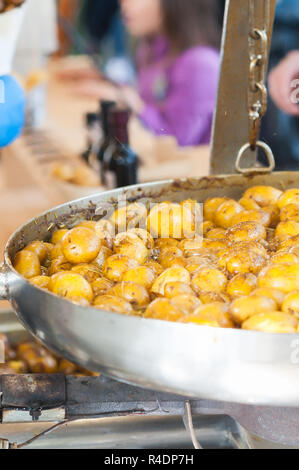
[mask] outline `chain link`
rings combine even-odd
[[[250,147],[253,152],[256,148],[261,121],[267,110],[267,94],[266,81],[268,61],[269,40],[268,33],[270,30],[271,0],[249,0],[249,51],[250,61],[249,84],[248,101],[249,123],[250,127],[249,138]],[[256,26],[256,3],[263,2],[263,30]]]

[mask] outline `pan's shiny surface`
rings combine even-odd
[[[239,198],[246,188],[259,184],[273,185],[281,189],[299,187],[299,173],[275,173],[271,175],[209,177],[196,180],[155,183],[109,192],[67,204],[46,213],[22,227],[10,239],[5,250],[5,264],[0,273],[0,296],[8,298],[24,326],[53,351],[92,370],[103,372],[110,376],[146,387],[207,399],[249,404],[283,406],[299,406],[299,335],[274,335],[237,330],[211,328],[158,321],[118,315],[80,306],[46,292],[30,284],[13,269],[11,259],[17,251],[34,239],[47,239],[60,221],[70,226],[89,215],[103,215],[118,198],[125,195],[129,201],[149,198],[154,201],[170,200],[180,201],[190,197],[202,202],[208,197],[221,195]]]

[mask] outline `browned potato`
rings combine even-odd
[[[287,251],[286,252],[280,251],[282,252],[278,252],[271,257],[270,262],[272,264],[299,264],[299,257],[294,254]]]
[[[226,234],[226,230],[223,228],[216,228],[212,229],[207,233],[206,238],[210,239],[211,240],[224,240]]]
[[[98,278],[97,280],[91,283],[91,286],[93,290],[95,298],[96,297],[106,294],[113,286],[113,282],[112,282],[105,278]]]
[[[31,283],[36,286],[44,289],[48,289],[49,284],[50,280],[50,277],[46,276],[38,276],[30,279],[30,283]]]
[[[264,226],[255,222],[242,222],[242,223],[235,225],[227,230],[225,234],[226,239],[231,243],[241,242],[246,241],[260,241],[266,239],[266,230]]]
[[[280,212],[280,219],[282,222],[293,221],[299,222],[299,201],[298,204],[294,203],[289,204],[283,207]]]
[[[98,256],[95,259],[92,263],[93,264],[97,267],[101,269],[102,269],[105,262],[109,257],[113,255],[113,251],[106,247],[107,246],[102,246],[100,249]]]
[[[128,229],[128,233],[132,233],[136,235],[141,239],[148,250],[152,250],[154,247],[154,240],[150,233],[145,230],[146,229],[138,228]]]
[[[202,237],[194,237],[196,238],[186,239],[182,240],[179,244],[178,247],[185,257],[189,257],[198,255],[202,253],[203,249],[203,241]]]
[[[230,225],[235,225],[239,224],[243,222],[254,222],[262,225],[266,227],[269,227],[271,223],[271,214],[269,211],[263,210],[247,210],[249,211],[244,211],[235,215],[235,216],[232,220]]]
[[[82,227],[87,228],[91,230],[95,230],[97,222],[89,220],[85,220],[81,222],[76,225],[76,227]]]
[[[266,207],[277,203],[283,192],[271,186],[256,186],[248,189],[244,194],[245,198],[251,199],[255,202],[261,207]]]
[[[24,250],[18,252],[15,257],[13,265],[16,270],[20,274],[26,278],[29,279],[33,277],[40,276],[41,274],[41,268],[39,258],[35,252]]]
[[[59,242],[62,241],[63,237],[70,231],[67,229],[60,229],[56,231],[55,231],[52,236],[51,241],[52,244],[55,245]]]
[[[242,328],[248,330],[253,330],[268,333],[296,333],[298,324],[296,319],[292,316],[285,313],[275,311],[273,312],[261,313],[250,318],[243,323]]]
[[[139,266],[139,267],[131,269],[124,274],[123,279],[124,281],[137,283],[143,286],[147,289],[150,289],[156,277],[156,273],[149,267],[145,266]]]
[[[137,228],[144,225],[147,215],[147,211],[146,207],[142,204],[138,203],[133,203],[126,206],[122,207],[118,209],[114,212],[110,218],[110,221],[114,227],[115,226],[119,233],[124,232],[132,228]]]
[[[82,263],[84,264],[79,264],[73,267],[72,267],[71,271],[75,273],[79,274],[85,278],[90,284],[99,278],[101,274],[100,268],[94,264],[86,264]]]
[[[245,296],[249,295],[257,286],[257,277],[251,273],[239,273],[232,278],[228,283],[226,289],[227,294],[232,297],[236,297]]]
[[[191,315],[187,316],[181,317],[180,321],[184,323],[193,323],[201,325],[228,328],[233,328],[234,326],[229,314],[227,312],[227,306],[224,304],[215,302],[215,303],[199,306]]]
[[[231,199],[222,203],[217,209],[215,213],[214,220],[216,224],[217,225],[221,227],[226,229],[232,226],[233,224],[232,220],[233,221],[239,213],[243,212],[244,208],[238,203],[235,200]]]
[[[172,259],[177,257],[181,257],[183,256],[183,252],[177,247],[167,247],[162,249],[161,248],[159,256],[158,261],[165,270],[168,266],[168,259]]]
[[[38,241],[34,241],[27,245],[26,248],[27,251],[31,251],[37,255],[39,259],[40,263],[43,263],[50,254],[50,253],[49,249],[45,243]]]
[[[277,226],[275,232],[275,236],[276,236],[278,240],[282,241],[285,239],[290,238],[294,236],[299,235],[299,222],[293,221],[288,221],[284,222],[280,222]]]
[[[203,304],[207,304],[222,303],[228,304],[230,302],[230,298],[228,295],[221,293],[206,292],[203,292],[199,293],[199,298]]]
[[[219,197],[214,197],[216,198],[210,198],[205,201],[203,207],[204,219],[209,222],[214,222],[217,209],[225,202],[229,200],[228,198],[224,197],[223,198]]]
[[[52,260],[54,260],[58,258],[64,257],[62,249],[62,243],[61,241],[54,245],[52,251],[51,249],[50,258]]]
[[[278,201],[278,206],[281,211],[285,206],[286,206],[290,204],[299,204],[299,189],[289,189],[282,194]]]
[[[279,245],[278,247],[278,251],[284,251],[289,250],[295,248],[295,249],[298,248],[299,244],[299,235],[297,235],[292,237],[291,237],[282,241]],[[294,252],[293,249],[292,252]]]
[[[281,310],[286,313],[294,315],[298,320],[299,318],[299,290],[297,290],[286,295],[286,296],[282,304]]]
[[[217,228],[214,224],[214,223],[208,220],[205,220],[202,224],[202,234],[203,236],[207,236],[210,230]]]
[[[11,360],[13,361],[8,361],[7,366],[13,370],[15,374],[24,374],[28,373],[28,367],[25,361],[17,360]]]
[[[278,306],[280,308],[282,304],[285,297],[284,293],[276,289],[264,287],[260,288],[258,288],[253,291],[252,295],[256,296],[260,296],[267,297],[274,300]]]
[[[94,231],[84,227],[75,228],[69,231],[64,237],[62,241],[62,250],[65,257],[69,262],[74,264],[81,263],[88,263],[94,260],[98,256],[101,246],[101,242]]]
[[[77,369],[77,366],[74,364],[65,359],[61,359],[59,363],[57,372],[60,373],[67,375],[74,375]]]
[[[250,273],[257,274],[265,265],[269,258],[267,252],[261,245],[253,243],[250,243],[238,246],[234,246],[219,258],[218,265],[221,269],[226,270],[230,274],[246,273]]]
[[[60,272],[65,271],[70,271],[72,268],[72,264],[67,261],[64,256],[61,256],[51,262],[49,270],[49,275],[51,276]]]
[[[230,312],[234,321],[238,324],[242,324],[244,321],[253,316],[260,313],[271,312],[276,310],[277,306],[276,302],[272,299],[268,297],[259,296],[253,295],[248,296],[240,297],[232,302],[230,306]]]
[[[189,284],[178,281],[174,281],[176,282],[170,282],[166,284],[164,290],[164,294],[168,299],[172,299],[176,297],[184,295],[193,296],[194,292]]]
[[[214,292],[218,293],[225,292],[226,285],[227,283],[227,279],[223,272],[216,268],[206,266],[201,268],[196,271],[192,278],[192,285],[194,289],[198,292]]]
[[[114,240],[114,249],[115,253],[122,255],[126,255],[132,259],[134,259],[140,264],[144,263],[147,259],[150,251],[146,247],[142,239],[137,235],[131,232],[124,232],[117,235]]]
[[[182,316],[182,312],[178,307],[174,305],[170,299],[158,298],[149,304],[145,312],[144,317],[150,319],[162,320],[175,322],[179,320]]]
[[[103,275],[111,281],[117,282],[121,282],[125,273],[131,269],[135,268],[139,266],[138,262],[134,259],[128,257],[128,256],[116,254],[111,256],[104,262],[103,269]]]
[[[151,289],[152,293],[160,295],[164,295],[165,287],[169,282],[174,282],[178,281],[190,284],[190,276],[189,272],[185,269],[181,267],[172,267],[174,268],[169,268],[164,271],[155,281]]]
[[[158,238],[154,240],[155,248],[156,248],[160,250],[165,249],[163,248],[178,247],[179,245],[179,241],[175,239],[171,238]]]
[[[148,304],[150,299],[147,291],[145,287],[139,284],[132,282],[121,282],[112,287],[108,293],[108,295],[111,295],[122,298],[128,302],[130,302],[134,308],[144,307]]]
[[[144,266],[149,268],[157,275],[158,275],[162,274],[163,270],[163,268],[159,263],[155,261],[150,260],[145,263],[144,262]]]
[[[116,296],[110,295],[101,295],[96,298],[94,302],[94,305],[97,309],[109,312],[113,312],[115,313],[128,315],[133,313],[133,309],[130,303],[125,300],[122,298]]]
[[[194,294],[192,295],[188,295],[184,294],[175,297],[171,299],[171,303],[176,307],[185,315],[189,315],[193,313],[198,307],[202,305],[202,303]]]
[[[259,274],[258,281],[258,287],[267,287],[276,289],[286,294],[293,291],[298,289],[299,283],[299,265],[274,265],[266,268]]]
[[[49,290],[53,293],[57,295],[71,299],[77,299],[82,297],[88,301],[91,302],[93,298],[93,292],[91,287],[84,277],[79,274],[72,272],[61,272],[52,276],[50,280],[49,286]]]
[[[255,210],[259,210],[260,206],[252,199],[248,197],[243,196],[239,201],[239,204],[247,211]]]
[[[186,207],[182,207],[180,204],[170,203],[160,203],[153,207],[147,219],[147,228],[150,234],[155,238],[159,237],[163,238],[170,237],[177,239],[188,238],[194,236],[195,232],[195,221],[191,210]]]

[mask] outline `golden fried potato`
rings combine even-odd
[[[299,235],[299,222],[294,221],[290,220],[291,221],[281,222],[277,225],[275,232],[275,235],[278,240],[282,241],[285,239],[293,237]]]
[[[179,243],[181,243],[177,240],[172,238],[158,238],[154,240],[155,248],[161,250],[165,248],[175,247],[179,247]]]
[[[17,253],[14,259],[13,265],[16,271],[23,276],[28,279],[41,275],[41,268],[39,259],[36,253],[23,249]]]
[[[114,285],[113,282],[108,280],[109,279],[103,278],[101,277],[91,283],[91,286],[93,290],[94,294],[95,298],[96,297],[106,294],[113,286]]]
[[[235,323],[239,324],[239,325],[249,318],[257,314],[262,313],[275,311],[277,309],[277,305],[275,301],[268,297],[259,296],[253,295],[248,296],[240,297],[232,302],[229,310]]]
[[[201,254],[203,250],[203,238],[201,237],[194,237],[196,238],[188,239],[184,239],[179,243],[178,247],[181,251],[183,254],[183,256],[187,257],[196,256],[197,254]]]
[[[226,240],[218,240],[204,239],[202,243],[202,247],[211,251],[212,253],[213,251],[216,255],[219,251],[226,249],[228,244]]]
[[[63,239],[63,237],[70,231],[67,229],[60,229],[56,231],[55,231],[52,236],[51,241],[52,244],[55,245]]]
[[[84,277],[79,274],[70,271],[66,271],[55,274],[51,277],[48,288],[53,293],[60,296],[65,297],[69,299],[76,299],[81,298],[85,299],[89,302],[91,302],[93,298],[93,292],[91,287]]]
[[[204,203],[203,208],[204,219],[209,222],[214,222],[215,220],[215,215],[217,210],[224,202],[229,201],[229,199],[225,197],[214,197],[216,198],[211,198],[207,199]],[[204,232],[205,234],[205,230],[204,228]]]
[[[48,289],[49,284],[50,280],[50,277],[46,276],[37,276],[30,279],[30,283],[36,286],[44,289]]]
[[[288,293],[298,289],[299,283],[299,265],[278,265],[270,266],[266,268],[259,274],[258,279],[258,287],[267,287],[276,289],[284,293]]]
[[[212,240],[224,240],[226,234],[226,230],[223,228],[215,228],[213,229],[212,229],[207,233],[206,238]]]
[[[137,228],[140,226],[144,226],[147,215],[147,211],[146,207],[142,204],[138,203],[133,203],[126,206],[120,208],[115,211],[110,218],[110,221],[115,228],[120,232],[124,232],[132,228]]]
[[[139,264],[143,264],[147,259],[149,254],[149,250],[146,247],[142,239],[137,235],[131,232],[124,232],[117,235],[114,240],[114,252],[121,255],[125,255],[131,258],[136,260]]]
[[[184,323],[193,323],[201,325],[209,326],[213,326],[225,328],[233,328],[234,326],[229,314],[227,312],[227,307],[225,304],[217,302],[200,306],[190,315],[188,316],[181,317],[180,321]]]
[[[166,298],[171,299],[172,299],[179,296],[186,295],[190,296],[194,296],[194,292],[190,285],[179,281],[174,281],[176,282],[170,282],[165,285],[164,290],[164,294]]]
[[[263,210],[259,209],[261,210],[252,210],[244,211],[235,215],[231,222],[231,226],[239,224],[243,222],[255,222],[262,225],[266,227],[269,227],[271,223],[271,214],[269,211]]]
[[[160,251],[160,254],[158,260],[161,265],[164,269],[166,269],[170,267],[174,264],[178,264],[182,266],[185,266],[186,262],[185,258],[183,258],[183,252],[177,247],[172,247],[168,248],[165,248]]]
[[[76,227],[82,227],[87,228],[91,230],[95,230],[97,222],[89,220],[85,220],[81,222],[76,225]]]
[[[194,295],[182,294],[171,299],[171,303],[180,310],[182,314],[187,315],[189,315],[193,313],[198,307],[202,305],[202,302]]]
[[[62,256],[55,259],[51,262],[49,270],[49,276],[51,276],[58,273],[62,271],[70,271],[72,268],[72,264],[67,261],[63,255]]]
[[[77,366],[69,361],[65,359],[61,359],[59,363],[57,372],[62,374],[69,375],[74,375],[77,369]]]
[[[239,201],[239,204],[247,211],[255,210],[259,210],[260,208],[260,207],[255,200],[248,197],[243,196]]]
[[[271,186],[256,186],[246,190],[243,197],[250,199],[257,203],[261,208],[266,207],[277,203],[283,192]]]
[[[28,373],[28,367],[25,361],[19,360],[12,360],[7,362],[7,366],[15,372],[13,373],[20,374],[24,374]]]
[[[132,233],[136,235],[141,239],[148,250],[152,250],[154,247],[154,240],[150,233],[145,230],[146,229],[138,228],[128,229],[128,233]]]
[[[276,289],[265,287],[261,287],[263,288],[258,288],[253,291],[252,295],[256,296],[260,296],[267,297],[274,300],[278,306],[280,308],[282,304],[285,297],[284,293]]]
[[[297,290],[286,295],[282,304],[281,310],[284,312],[295,316],[298,321],[299,317],[299,290]]]
[[[280,218],[281,222],[294,221],[299,222],[299,201],[298,204],[294,203],[289,204],[283,207],[280,212]]]
[[[97,267],[101,269],[102,269],[105,262],[109,257],[113,255],[113,251],[106,247],[107,246],[102,246],[99,251],[98,255],[92,263],[93,264]]]
[[[52,260],[54,260],[58,258],[64,257],[64,255],[62,249],[62,241],[61,241],[54,245],[52,251],[51,249],[50,258]]]
[[[110,295],[106,294],[108,295],[102,295],[97,297],[94,301],[94,305],[97,309],[102,310],[108,312],[112,312],[120,314],[128,315],[133,313],[133,309],[130,303],[128,302],[124,299],[116,296]]]
[[[84,227],[75,228],[69,231],[64,237],[62,241],[62,250],[65,257],[69,262],[74,264],[81,263],[89,263],[95,259],[98,255],[101,247],[101,242],[94,231]]]
[[[244,208],[238,203],[235,200],[231,199],[222,203],[217,209],[215,213],[214,220],[216,224],[220,227],[227,229],[233,225],[233,221],[236,217],[240,213],[244,212]]]
[[[235,225],[227,230],[225,233],[225,237],[229,243],[233,243],[247,241],[258,241],[265,240],[267,235],[265,227],[261,224],[254,222],[242,222],[242,223]]]
[[[185,269],[181,267],[173,267],[165,270],[155,281],[151,288],[151,292],[155,294],[162,295],[163,297],[165,290],[165,286],[170,282],[174,282],[178,281],[190,284],[190,276],[189,272]]]
[[[103,266],[103,273],[105,277],[111,281],[117,282],[121,282],[125,273],[131,269],[138,267],[139,263],[134,259],[130,258],[125,255],[115,254],[106,259]]]
[[[100,219],[102,220],[97,221],[94,229],[95,229],[96,232],[99,238],[101,238],[101,234],[106,233],[113,237],[116,235],[115,231],[115,227],[110,221],[105,219]]]
[[[219,258],[218,265],[221,269],[226,270],[230,274],[234,275],[240,273],[250,273],[257,274],[265,265],[268,260],[268,256],[266,251],[261,245],[253,243],[249,243],[242,246],[234,246]]]
[[[287,251],[280,251],[282,252],[278,252],[271,257],[270,262],[272,264],[299,264],[299,257],[294,254]]]
[[[147,229],[151,236],[155,238],[159,237],[163,238],[170,237],[177,239],[188,238],[194,236],[195,232],[195,222],[194,217],[190,209],[183,207],[179,204],[171,203],[160,203],[152,208],[147,219]]]
[[[192,278],[192,287],[198,292],[224,292],[227,284],[227,279],[223,272],[216,268],[207,266],[204,266],[196,271]]]
[[[123,279],[124,281],[129,282],[137,283],[138,284],[145,287],[146,289],[150,289],[156,277],[156,273],[149,267],[145,266],[140,266],[135,268],[131,269],[124,274]]]
[[[182,316],[182,312],[178,307],[174,305],[170,299],[158,298],[149,304],[145,312],[144,317],[150,319],[169,321],[175,322],[179,320]]]
[[[299,206],[299,189],[290,189],[288,190],[287,190],[282,194],[277,203],[280,210],[281,210],[286,206],[290,204],[298,204]]]
[[[227,294],[232,297],[248,296],[257,286],[257,277],[251,273],[239,273],[229,280],[226,289]]]
[[[145,263],[144,262],[144,266],[150,268],[157,276],[161,274],[162,274],[163,270],[164,270],[162,266],[157,262],[152,260],[150,260]]]
[[[71,268],[71,271],[81,275],[82,276],[90,283],[94,282],[96,280],[100,277],[101,273],[100,268],[94,264],[87,264],[83,263],[75,266]]]
[[[109,290],[108,295],[111,295],[122,298],[128,302],[130,302],[134,308],[144,307],[148,304],[150,300],[148,292],[145,287],[139,284],[132,282],[126,282],[122,282],[117,284]]]
[[[202,303],[204,304],[219,303],[223,303],[228,304],[230,301],[230,297],[226,294],[222,293],[206,292],[200,292],[199,294],[199,298]]]
[[[273,312],[261,313],[257,315],[251,317],[242,324],[242,329],[258,331],[268,333],[296,333],[298,324],[296,319],[292,316],[285,313],[275,311]]]
[[[202,236],[206,237],[210,230],[217,228],[214,224],[214,223],[208,220],[204,220],[202,224]]]
[[[295,253],[294,250],[290,250],[294,248],[294,249],[298,248],[299,244],[299,235],[297,235],[286,239],[281,242],[280,243],[278,247],[278,251],[284,251],[289,250],[293,253]]]
[[[44,243],[39,241],[35,241],[26,246],[26,251],[31,251],[37,255],[39,259],[40,263],[46,262],[45,261],[50,254],[47,244]]]

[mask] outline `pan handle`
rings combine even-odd
[[[8,290],[7,277],[7,269],[4,263],[1,263],[0,266],[0,300],[8,300],[9,298]]]

